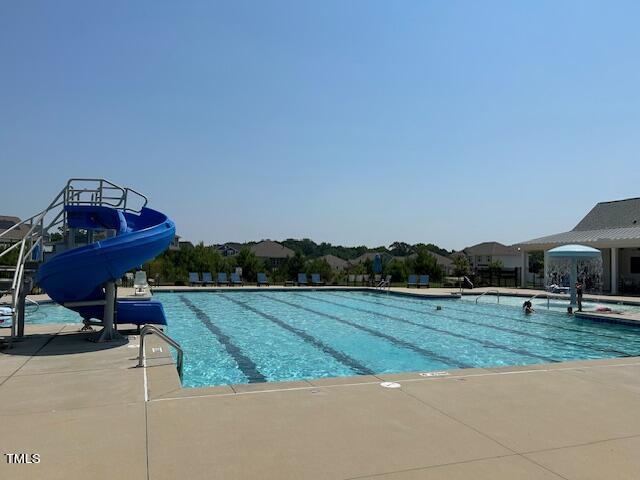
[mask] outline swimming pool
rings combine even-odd
[[[197,386],[301,379],[410,371],[429,371],[470,367],[491,367],[640,355],[640,330],[630,326],[602,324],[547,311],[526,317],[518,307],[483,304],[477,305],[454,299],[435,300],[365,292],[314,291],[284,292],[258,292],[160,293],[155,296],[163,302],[170,322],[169,333],[185,348],[184,386]]]
[[[640,355],[640,328],[623,325],[604,324],[574,318],[562,313],[539,310],[533,315],[525,316],[519,307],[452,299],[428,299],[373,292],[337,291],[264,291],[156,293],[155,298],[163,302],[169,323],[168,332],[185,350],[184,387],[292,380],[411,371],[430,371],[471,367],[494,367]],[[36,320],[40,323],[63,321],[78,322],[78,315],[56,305],[44,305],[28,321]]]

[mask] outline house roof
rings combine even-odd
[[[328,254],[323,256],[319,257],[319,259],[324,260],[334,269],[343,269],[348,268],[349,262],[331,254]]]
[[[453,261],[449,258],[432,251],[427,252],[434,257],[435,257],[438,265],[449,266],[453,264]],[[407,256],[397,256],[393,257],[395,260],[404,261],[407,259],[412,259],[417,257],[417,253],[413,253]]]
[[[438,266],[439,265],[449,266],[453,265],[453,261],[448,257],[446,257],[435,252],[428,252],[436,258]]]
[[[294,251],[276,242],[269,240],[264,240],[252,246],[251,245],[250,249],[257,257],[262,258],[285,258],[294,256]]]
[[[616,228],[593,230],[582,230],[578,231],[574,230],[570,231],[538,238],[526,241],[518,244],[522,246],[541,245],[580,244],[592,244],[601,242],[632,241],[636,241],[640,240],[640,226],[636,227]]]
[[[489,256],[511,256],[520,255],[516,248],[502,244],[498,242],[483,242],[467,248],[463,250],[463,254],[470,256],[478,256],[482,255]]]
[[[622,200],[597,203],[585,217],[574,227],[573,231],[583,231],[609,229],[631,227],[640,227],[640,198],[632,198]]]
[[[573,230],[537,238],[519,243],[522,247],[538,245],[542,246],[575,243],[598,244],[598,243],[634,241],[640,240],[640,198],[631,198],[617,201],[600,202],[594,206]]]
[[[21,225],[3,236],[0,240],[9,241],[17,241],[22,240],[30,228],[28,225]],[[19,217],[11,216],[0,216],[0,234],[1,234],[15,225],[21,221]]]
[[[235,242],[228,242],[218,246],[219,249],[226,249],[230,248],[240,252],[244,246],[244,244]]]

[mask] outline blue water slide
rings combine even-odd
[[[68,250],[57,254],[41,265],[37,273],[36,282],[54,301],[79,313],[83,318],[102,320],[104,308],[99,302],[105,300],[104,283],[119,280],[127,272],[154,258],[168,248],[175,235],[175,224],[163,213],[145,207],[137,214],[103,206],[65,206],[68,227],[97,231],[115,230],[115,236],[84,246]],[[149,323],[166,325],[166,320],[162,304],[154,300],[140,301],[119,300],[117,304],[117,321],[121,324],[130,323],[139,325]],[[80,302],[92,302],[98,305],[75,305]]]

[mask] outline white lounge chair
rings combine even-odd
[[[135,273],[133,285],[134,287],[134,295],[147,295],[149,287],[147,279],[146,271],[140,270],[142,271],[136,271]]]

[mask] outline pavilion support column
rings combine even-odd
[[[611,251],[610,259],[611,269],[610,267],[611,289],[611,294],[615,296],[618,292],[618,247],[613,247],[609,250]]]
[[[527,277],[529,258],[528,252],[521,250],[521,284],[521,288],[527,288]]]

